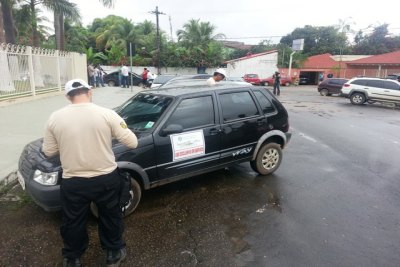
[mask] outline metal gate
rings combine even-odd
[[[62,90],[62,85],[67,81],[72,78],[73,70],[73,60],[72,53],[63,51],[25,46],[5,44],[0,44],[0,100],[19,97],[39,94],[49,92]]]

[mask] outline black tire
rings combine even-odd
[[[290,82],[284,82],[286,83],[283,85],[288,86],[290,85]]]
[[[259,150],[257,154],[256,159],[250,162],[250,164],[253,170],[258,173],[262,175],[267,175],[272,173],[278,169],[281,163],[282,159],[282,150],[280,145],[276,143],[265,143]]]
[[[263,82],[259,84],[262,86],[265,86],[266,84],[267,83]]]
[[[265,86],[269,86],[270,85],[269,82],[265,82]]]
[[[131,196],[131,200],[129,204],[125,207],[124,217],[126,217],[133,213],[137,207],[141,199],[142,191],[140,184],[132,177],[131,178],[131,188],[130,192]],[[97,219],[98,215],[98,210],[96,204],[92,202],[90,207],[92,213]]]
[[[350,96],[350,100],[352,104],[357,105],[361,105],[365,103],[366,99],[365,95],[362,93],[361,93],[355,92],[357,93],[354,93]]]
[[[320,95],[323,96],[329,96],[329,92],[328,89],[324,88],[320,90]]]
[[[141,82],[139,82],[137,86],[144,88],[144,84]]]
[[[112,80],[109,80],[107,84],[108,84],[108,86],[112,87],[116,86],[116,82]]]

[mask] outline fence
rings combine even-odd
[[[14,98],[22,96],[33,96],[37,94],[42,94],[48,92],[61,91],[64,84],[69,80],[77,77],[86,79],[86,71],[82,72],[86,67],[86,56],[78,55],[77,53],[69,52],[25,46],[5,44],[0,44],[0,100]],[[84,66],[76,69],[76,63]]]

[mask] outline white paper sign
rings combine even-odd
[[[205,154],[205,148],[204,135],[202,130],[197,130],[199,131],[195,131],[178,134],[170,135],[173,153],[173,161],[181,160],[198,156]]]

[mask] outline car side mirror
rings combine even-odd
[[[183,131],[183,127],[181,125],[175,124],[171,124],[169,125],[160,131],[160,135],[162,136],[166,136],[172,134],[178,133],[182,133]]]

